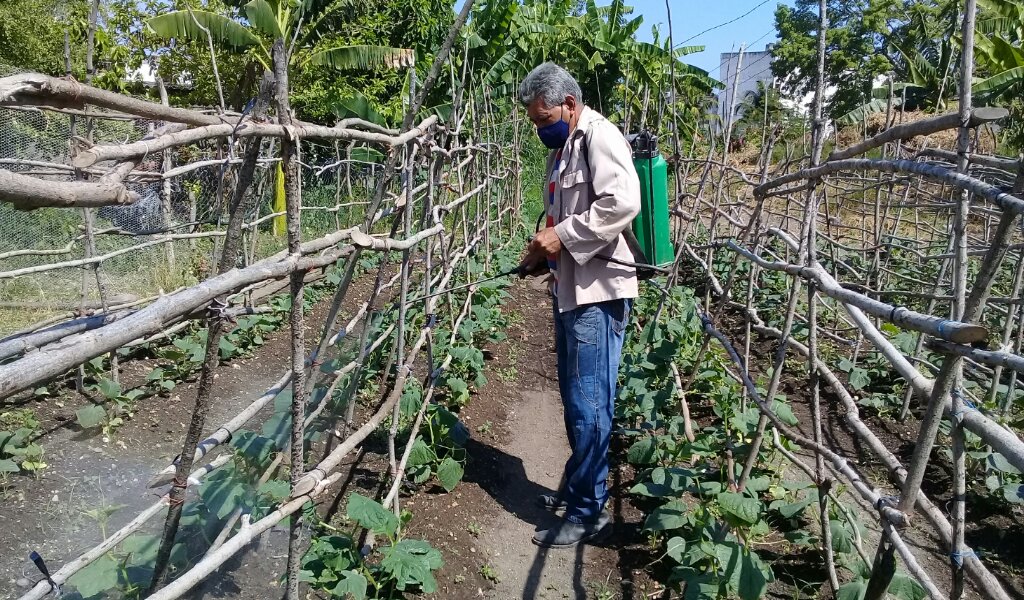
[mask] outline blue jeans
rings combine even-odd
[[[608,455],[616,392],[618,371],[626,326],[631,306],[631,300],[621,299],[583,306],[560,314],[555,300],[554,311],[559,387],[564,409],[565,428],[572,453],[565,466],[563,486],[559,493],[568,505],[566,516],[574,522],[593,522],[598,518],[608,497],[607,478],[609,470]]]

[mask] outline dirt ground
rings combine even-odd
[[[0,411],[16,408],[32,408],[41,421],[44,433],[38,442],[44,449],[47,467],[37,475],[10,476],[0,494],[0,600],[18,597],[41,576],[27,557],[32,550],[38,551],[52,571],[96,545],[108,534],[118,530],[160,498],[167,488],[148,489],[148,480],[177,457],[192,412],[197,386],[195,373],[191,380],[176,387],[171,394],[140,399],[133,416],[108,439],[97,431],[83,431],[75,422],[75,410],[87,404],[88,399],[70,390],[49,398],[16,397],[0,403]],[[205,430],[208,434],[238,413],[279,379],[291,360],[290,335],[287,325],[266,337],[267,341],[250,355],[219,366],[215,374],[212,406]],[[287,527],[275,527],[248,551],[227,564],[211,586],[214,597],[263,598],[279,595],[278,576],[283,572],[287,551]],[[122,387],[126,390],[143,383],[155,360],[126,361],[121,370]],[[306,337],[308,344],[318,336],[330,303],[328,299],[317,304],[307,317]],[[367,297],[373,278],[353,282],[353,288],[342,309],[342,319]],[[164,521],[162,515],[151,520],[140,532],[159,535]],[[209,597],[201,586],[192,597]],[[268,415],[258,414],[251,423],[260,422]]]
[[[434,487],[401,499],[401,505],[415,514],[407,535],[425,538],[441,550],[446,564],[437,574],[439,590],[435,597],[456,599],[581,598],[633,600],[670,597],[645,571],[658,558],[640,532],[643,514],[628,493],[633,477],[619,440],[613,441],[610,510],[614,516],[614,534],[601,544],[569,550],[543,550],[530,543],[534,532],[554,524],[556,516],[533,506],[536,495],[556,489],[568,453],[557,386],[549,303],[539,286],[516,281],[507,306],[512,318],[507,341],[486,349],[488,383],[459,415],[472,432],[464,481],[449,495]],[[16,399],[2,407],[32,407],[44,419],[47,468],[37,477],[12,477],[0,499],[0,600],[17,597],[38,575],[26,555],[36,549],[54,569],[89,548],[157,500],[162,490],[147,489],[148,479],[177,455],[195,394],[195,382],[179,386],[172,395],[141,401],[137,413],[107,442],[74,426],[74,410],[82,405],[82,398]],[[278,598],[287,550],[287,529],[278,526],[232,560],[191,595],[196,598]],[[285,365],[290,351],[287,331],[278,331],[250,357],[233,361],[218,368],[208,432],[231,417],[279,378],[278,367]],[[1018,541],[1022,532],[1020,511],[1001,512],[971,499],[969,503],[969,541],[1016,597],[1024,597]],[[770,598],[790,598],[809,589],[822,593],[820,560],[807,554],[795,556],[781,547],[760,549],[770,558],[778,580],[769,590]],[[373,494],[386,467],[386,450],[371,440],[364,454],[346,462],[352,467],[348,482],[332,496],[340,499],[354,489]],[[830,443],[855,459],[874,485],[890,491],[884,473],[853,441],[836,410],[830,407],[825,431]],[[904,535],[925,566],[934,573],[944,573],[947,562],[934,535],[922,523]],[[904,460],[911,453],[916,424],[873,418],[869,425]],[[788,376],[782,385],[806,434],[810,430],[805,383]],[[871,555],[878,536],[872,509],[847,492],[840,497],[868,527],[864,549]],[[949,476],[938,462],[928,477],[928,491],[943,500]],[[141,381],[153,364],[138,360],[124,366],[124,381]],[[371,281],[359,281],[342,315],[365,296]],[[327,307],[325,302],[316,307],[308,323],[320,323]],[[756,339],[755,354],[768,357],[773,346]],[[339,514],[340,502],[328,502],[320,508],[324,515]],[[145,531],[158,533],[163,518],[156,518]],[[698,422],[707,407],[690,406]],[[827,394],[822,399],[827,407],[838,406]],[[110,511],[108,517],[93,511],[98,508]],[[309,339],[320,333],[311,325]]]
[[[660,590],[642,571],[644,552],[638,532],[642,515],[625,497],[633,475],[627,464],[613,464],[611,487],[613,496],[609,509],[614,517],[613,535],[597,546],[585,546],[568,550],[543,550],[530,542],[535,531],[554,525],[558,517],[533,505],[536,496],[556,489],[569,451],[565,435],[555,369],[554,338],[550,316],[550,304],[539,287],[517,282],[507,306],[514,310],[515,324],[508,332],[508,340],[492,349],[493,356],[488,365],[488,383],[460,415],[473,432],[465,480],[450,494],[426,494],[403,504],[415,513],[409,535],[425,537],[441,549],[446,562],[438,577],[440,597],[456,599],[485,598],[502,599],[643,598]]]

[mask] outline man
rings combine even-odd
[[[533,542],[543,547],[570,547],[600,538],[610,531],[611,519],[603,509],[607,499],[608,452],[622,343],[632,301],[639,294],[635,268],[620,263],[635,261],[622,234],[640,210],[640,183],[632,161],[631,148],[617,128],[600,114],[584,105],[579,85],[566,70],[550,62],[536,67],[522,82],[518,94],[542,142],[551,150],[547,163],[544,193],[548,226],[536,234],[526,250],[523,265],[549,269],[554,310],[559,387],[571,453],[560,490],[554,495],[542,495],[537,502],[549,510],[565,509],[565,518],[559,525],[536,533]]]

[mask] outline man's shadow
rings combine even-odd
[[[554,494],[554,490],[530,480],[521,459],[487,443],[471,438],[466,445],[469,458],[465,474],[465,480],[476,484],[487,493],[507,512],[540,530],[553,526],[561,520],[559,516],[538,506],[535,499],[542,494]],[[525,600],[535,600],[541,590],[541,577],[550,553],[573,554],[573,589],[575,598],[587,598],[587,590],[583,580],[584,562],[584,544],[571,549],[548,549],[536,547],[533,559],[521,597]],[[607,509],[612,515],[615,525],[611,536],[596,544],[600,547],[610,548],[620,552],[640,537],[638,525],[625,523],[621,496],[613,495],[609,500]],[[613,469],[609,483],[612,489],[622,486],[617,469]],[[627,579],[630,575],[627,564],[618,564]],[[631,589],[626,588],[624,598],[632,597]]]
[[[464,479],[477,485],[491,496],[505,511],[534,526],[536,530],[545,529],[557,522],[552,513],[541,508],[535,503],[537,497],[543,494],[554,494],[554,490],[530,480],[527,476],[523,462],[520,458],[506,453],[498,448],[475,439],[470,439],[466,445],[468,460]]]

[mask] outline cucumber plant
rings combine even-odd
[[[411,593],[435,593],[438,587],[433,573],[445,564],[440,552],[424,540],[404,538],[402,528],[412,519],[412,514],[404,510],[400,518],[376,502],[357,493],[352,493],[348,499],[347,516],[349,521],[376,534],[381,542],[370,555],[364,557],[355,543],[355,530],[350,535],[322,522],[313,526],[331,533],[316,536],[302,560],[300,578],[314,589],[328,593],[333,597],[349,597],[359,600],[368,597],[383,599],[400,599]]]
[[[30,472],[40,471],[47,466],[43,459],[43,448],[34,441],[39,435],[40,423],[34,412],[30,409],[18,409],[0,413],[0,477],[5,477],[9,474],[16,473],[23,471]]]

